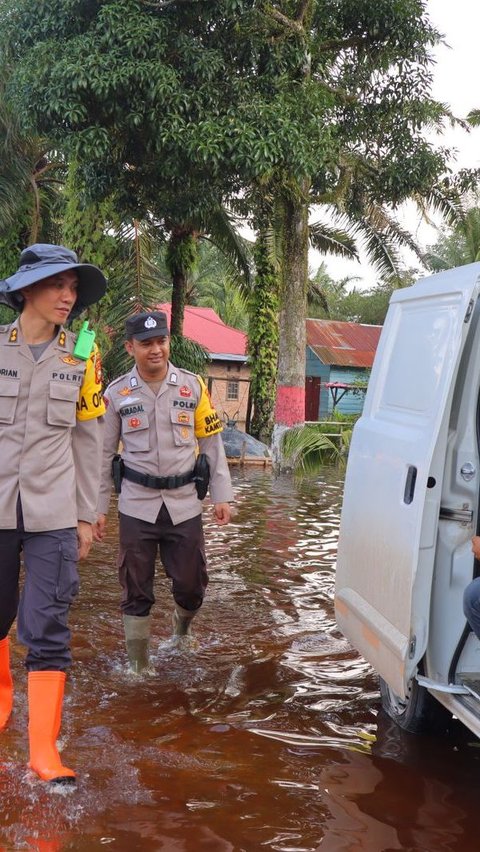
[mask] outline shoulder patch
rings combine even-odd
[[[80,391],[79,399],[77,403],[77,420],[88,420],[96,418],[105,414],[106,408],[103,401],[102,388],[101,357],[100,353],[96,344],[86,363],[84,378]]]

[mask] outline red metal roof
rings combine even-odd
[[[325,364],[341,366],[364,367],[368,368],[372,366],[382,326],[308,318],[306,322],[306,329],[307,343],[321,361]]]
[[[213,309],[204,307],[185,306],[183,330],[184,336],[204,346],[210,353],[227,355],[246,356],[247,336],[244,332],[233,328],[225,324]],[[164,311],[167,315],[170,323],[171,303],[164,303],[157,306],[158,309]]]

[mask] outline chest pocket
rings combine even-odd
[[[0,381],[0,423],[7,424],[12,424],[14,421],[18,399],[20,383],[18,381],[2,378]]]
[[[122,417],[122,439],[126,452],[145,452],[149,450],[149,425],[148,418],[144,411],[139,413]]]
[[[192,445],[196,443],[194,428],[194,412],[192,411],[186,412],[184,411],[173,409],[170,413],[175,446],[179,446]]]
[[[76,407],[79,395],[79,385],[65,382],[60,382],[50,381],[49,386],[49,396],[47,402],[47,423],[52,426],[73,427],[76,425]]]

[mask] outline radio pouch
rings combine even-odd
[[[121,486],[122,480],[124,473],[124,463],[121,455],[117,454],[113,457],[112,462],[111,469],[115,492],[115,493],[120,494],[121,490]]]
[[[198,454],[193,471],[193,479],[199,500],[203,500],[207,494],[210,477],[210,473],[208,460],[206,454]]]
[[[89,358],[94,346],[95,336],[95,331],[88,328],[88,320],[85,320],[78,334],[73,353],[74,356],[85,361]]]

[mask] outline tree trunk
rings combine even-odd
[[[297,197],[290,197],[284,200],[282,252],[282,291],[279,324],[279,352],[278,375],[275,411],[275,424],[272,442],[273,462],[281,466],[281,452],[280,447],[282,435],[287,428],[304,424],[305,420],[305,375],[307,283],[308,275],[308,205],[305,200],[308,196],[308,186],[305,180]]]
[[[183,269],[179,268],[175,268],[172,272],[172,287],[171,310],[171,322],[170,335],[183,336],[183,327],[185,304],[185,297],[187,284],[187,280]]]
[[[187,226],[178,225],[172,227],[166,258],[166,263],[172,277],[171,322],[170,335],[183,336],[183,325],[187,288],[190,274],[197,260],[198,250],[198,240],[195,231]]]

